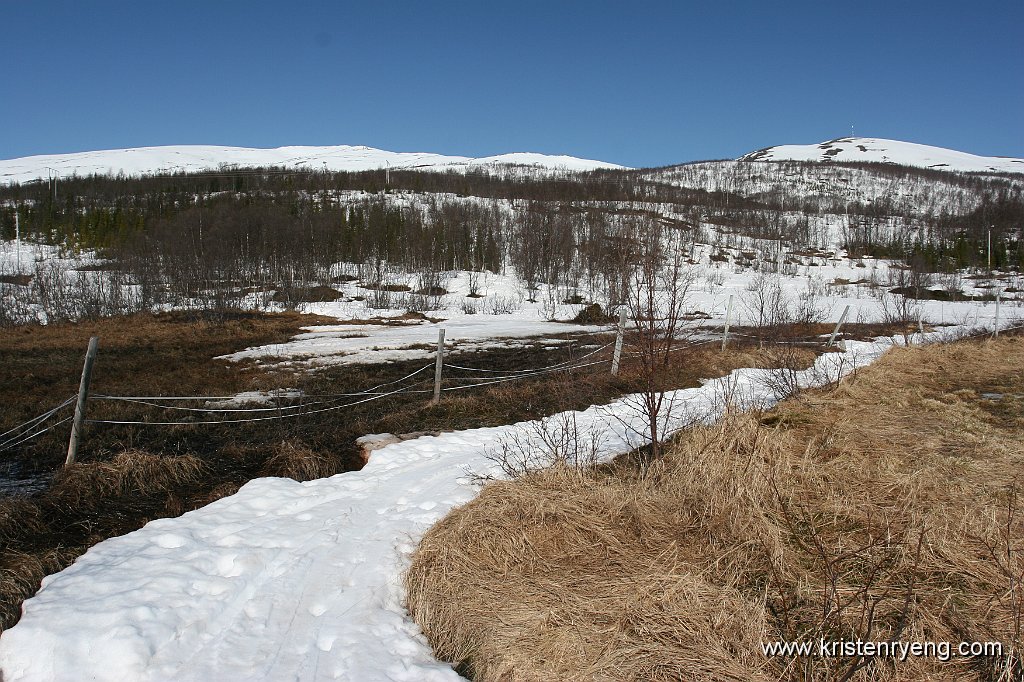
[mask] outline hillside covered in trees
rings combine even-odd
[[[294,292],[327,285],[340,275],[337,263],[353,264],[360,279],[386,287],[393,272],[421,274],[420,290],[437,289],[436,272],[461,271],[513,272],[531,292],[542,282],[610,305],[622,301],[625,272],[634,259],[638,232],[654,228],[674,231],[679,244],[706,244],[743,267],[773,267],[786,254],[808,249],[903,260],[926,272],[949,272],[978,267],[1018,271],[1024,263],[1024,177],[1014,174],[969,174],[875,163],[740,161],[704,162],[656,169],[541,172],[516,166],[430,170],[311,171],[282,168],[257,168],[135,177],[66,177],[0,187],[0,237],[56,245],[66,252],[96,251],[118,285],[134,285],[135,296],[114,303],[140,309],[189,300],[223,306],[256,290],[276,293],[278,300],[292,301]],[[45,279],[46,263],[35,263],[35,278]]]

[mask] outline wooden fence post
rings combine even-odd
[[[618,374],[622,349],[623,345],[624,329],[626,318],[626,310],[623,306],[620,310],[618,326],[611,369],[611,374],[614,376]]]
[[[831,347],[834,345],[836,337],[841,327],[844,323],[848,315],[850,309],[850,305],[846,305],[843,312],[830,337],[827,347]]]
[[[918,330],[919,334],[924,335],[923,322],[923,306],[919,306],[918,325]]]
[[[82,423],[84,419],[92,368],[97,350],[99,338],[94,336],[90,338],[85,357],[78,395],[73,420],[65,466],[75,463],[81,435]]]
[[[997,292],[995,302],[995,313],[994,328],[993,337],[998,337],[999,331],[999,324],[1000,302],[1000,292]]]
[[[432,405],[437,405],[440,399],[441,385],[441,381],[443,366],[445,328],[439,328],[438,333],[438,343],[436,357],[434,384],[434,391],[433,398],[431,402]]]
[[[730,295],[728,300],[726,317],[721,348],[724,352],[726,348],[729,330],[732,307],[733,307],[733,295]]]

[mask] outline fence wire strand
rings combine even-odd
[[[18,440],[13,441],[9,441],[0,446],[0,451],[5,451],[22,444],[71,420],[71,417],[67,417],[45,428],[23,437]]]
[[[243,400],[239,395],[229,396],[114,396],[99,394],[89,396],[90,400],[101,400],[125,402],[144,405],[156,408],[180,411],[206,413],[239,413],[280,412],[284,410],[295,410],[317,405],[329,404],[343,398],[390,395],[394,392],[379,391],[380,388],[397,384],[405,381],[432,367],[434,363],[430,363],[401,378],[380,384],[359,392],[330,394],[265,396],[270,399],[278,398],[304,400],[308,398],[313,401],[292,405],[246,408],[187,407],[162,404],[156,401],[177,400],[181,401],[192,400]]]
[[[554,372],[555,371],[563,371],[605,364],[611,362],[610,360],[601,360],[593,362],[575,365],[555,370],[546,370],[533,375],[519,376],[495,379],[488,378],[481,380],[477,383],[460,386],[448,387],[442,387],[442,391],[448,391],[463,390],[483,386],[509,382],[532,376],[537,376]]]
[[[60,404],[44,413],[25,422],[1,434],[0,438],[6,438],[6,442],[0,443],[0,452],[25,441],[14,442],[23,436],[25,432],[33,429],[44,423],[62,409],[74,402],[77,396],[73,395]],[[35,434],[37,435],[50,429],[45,429]]]
[[[256,417],[245,419],[208,420],[178,421],[163,421],[105,420],[87,419],[85,423],[96,424],[135,425],[152,426],[206,425],[243,423],[275,420],[306,416],[345,408],[381,399],[393,395],[409,391],[409,388],[401,388],[390,392],[373,395],[362,400],[304,412],[296,412],[265,417]]]
[[[568,360],[545,367],[519,370],[495,370],[483,368],[476,368],[446,363],[444,368],[458,369],[458,370],[491,374],[499,374],[503,373],[509,376],[514,376],[519,374],[523,374],[558,368],[578,362],[594,355],[612,346],[614,343],[608,343],[588,353],[576,358]]]

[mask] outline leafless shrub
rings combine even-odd
[[[828,303],[824,280],[818,276],[811,276],[807,280],[805,289],[800,293],[794,315],[795,322],[802,324],[814,324],[828,318],[832,314],[833,304]]]
[[[902,294],[894,294],[884,290],[879,290],[877,294],[878,305],[883,322],[887,325],[897,328],[903,336],[905,343],[909,343],[909,339],[915,328],[915,323],[921,312],[920,306],[915,304],[910,296]]]
[[[705,288],[708,293],[713,293],[725,283],[725,274],[721,269],[715,268],[706,268],[701,272],[706,283]]]
[[[780,346],[767,351],[772,367],[765,369],[759,376],[758,383],[767,389],[776,402],[787,398],[799,396],[803,387],[800,381],[800,376],[808,367],[807,352],[800,350],[793,346]],[[813,355],[811,361],[813,363]]]
[[[596,464],[603,440],[598,430],[590,429],[582,434],[575,412],[570,411],[536,421],[501,438],[498,444],[487,455],[487,459],[495,465],[506,478],[515,479],[544,468],[556,467],[579,471],[585,470]]]
[[[789,323],[793,318],[789,300],[786,296],[780,276],[763,273],[759,273],[750,280],[745,288],[745,293],[741,295],[740,300],[753,324],[759,327],[774,327]]]
[[[481,296],[481,290],[485,277],[484,273],[476,270],[470,270],[468,273],[468,280],[469,290],[468,295],[471,297],[476,298]]]
[[[26,281],[21,274],[11,271],[10,275],[4,269],[0,268],[0,322],[0,327],[11,327],[35,321],[37,316],[32,304],[31,287],[31,280]]]
[[[635,350],[643,387],[634,397],[645,418],[653,458],[659,455],[663,436],[661,424],[667,420],[673,407],[671,398],[667,398],[663,371],[669,364],[671,355],[688,336],[692,336],[697,329],[685,327],[684,315],[691,288],[697,280],[697,271],[687,264],[675,239],[660,223],[649,221],[638,221],[635,232],[639,240],[640,258],[633,269],[628,306],[629,315],[635,326]]]
[[[393,305],[395,309],[403,309],[412,312],[425,312],[431,310],[436,310],[439,306],[440,297],[434,296],[428,296],[416,293],[407,293],[405,294],[399,294],[394,298]]]
[[[940,273],[936,275],[938,282],[946,293],[952,296],[962,295],[963,283],[961,274],[957,272],[951,273]]]
[[[395,292],[382,288],[371,288],[365,298],[365,304],[367,308],[376,309],[391,309],[396,307],[395,302],[397,298]]]
[[[495,295],[486,297],[484,307],[486,313],[493,315],[506,315],[516,313],[522,306],[522,297]]]

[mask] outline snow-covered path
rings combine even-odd
[[[479,475],[498,475],[497,466],[487,455],[514,436],[521,442],[537,441],[540,431],[566,423],[557,419],[427,436],[378,449],[363,470],[305,483],[276,478],[252,480],[236,494],[178,518],[158,520],[133,533],[96,544],[71,567],[46,579],[40,592],[26,603],[20,624],[0,635],[0,668],[4,680],[279,680],[429,681],[462,679],[449,666],[434,659],[423,635],[404,609],[401,578],[421,534],[450,510],[471,500],[479,490]],[[762,382],[764,370],[743,369],[699,387],[673,392],[674,410],[667,427],[677,429],[695,420],[716,420],[727,398],[742,406],[773,401]],[[633,401],[627,399],[569,414],[585,442],[597,436],[600,457],[607,458],[643,444],[643,428]],[[832,376],[873,360],[892,344],[852,342],[847,352],[822,355],[815,366]],[[812,384],[821,373],[805,372],[800,381]]]

